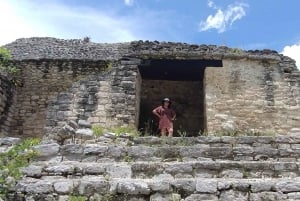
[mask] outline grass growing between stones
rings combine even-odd
[[[97,125],[93,125],[92,128],[92,130],[95,136],[98,137],[102,136],[104,133],[104,128],[101,126]]]
[[[136,137],[140,136],[140,132],[135,129],[135,128],[128,126],[124,126],[108,128],[105,128],[101,126],[97,125],[93,125],[92,128],[92,130],[94,134],[96,137],[100,137],[104,135],[106,133],[104,132],[109,132],[115,134],[116,137],[120,136],[124,134],[134,137]]]
[[[9,151],[0,154],[0,197],[5,198],[11,189],[15,186],[16,182],[20,179],[22,175],[20,170],[24,167],[28,166],[33,159],[39,155],[37,151],[33,149],[33,145],[34,146],[40,143],[40,139],[36,138],[31,138],[33,139],[27,139],[17,145],[14,145]]]

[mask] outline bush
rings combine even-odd
[[[28,166],[33,159],[37,156],[38,156],[38,152],[32,148],[34,146],[40,143],[40,139],[34,138],[32,139],[27,139],[17,145],[14,145],[9,151],[0,154],[0,197],[6,197],[9,190],[10,189],[14,186],[16,181],[20,179],[22,175],[20,171],[21,168]]]

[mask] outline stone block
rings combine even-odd
[[[140,181],[120,181],[117,186],[117,192],[119,193],[131,195],[149,195],[150,193],[150,189],[147,183]]]
[[[71,180],[64,180],[66,181],[61,181],[55,182],[53,186],[54,186],[55,193],[56,191],[59,194],[69,194],[73,192],[74,184],[73,186],[73,181]]]
[[[218,189],[217,190],[218,185],[217,181],[203,180],[198,179],[196,183],[196,191],[199,193],[217,193]]]

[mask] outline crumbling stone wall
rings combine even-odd
[[[206,97],[208,130],[247,130],[254,129],[257,131],[263,131],[285,133],[294,128],[299,127],[299,78],[296,82],[296,72],[292,75],[291,71],[288,73],[283,73],[282,68],[278,62],[243,60],[233,60],[223,59],[224,68],[206,68]]]
[[[39,136],[43,135],[43,130],[46,124],[46,114],[52,111],[47,109],[52,107],[53,99],[60,99],[65,102],[54,106],[63,110],[69,107],[67,104],[67,96],[64,96],[63,92],[65,92],[77,81],[81,79],[84,80],[86,77],[94,75],[105,67],[103,61],[96,62],[78,61],[75,60],[71,61],[64,61],[58,60],[54,61],[46,60],[33,60],[31,61],[23,61],[16,64],[22,69],[21,76],[22,77],[21,84],[16,90],[15,96],[16,104],[14,104],[15,110],[13,113],[12,119],[9,130],[11,134],[17,135],[25,137],[32,136]],[[51,99],[52,103],[48,103]],[[62,115],[58,113],[54,115]],[[49,118],[48,122],[52,120]]]
[[[9,126],[11,119],[13,108],[13,102],[14,86],[10,80],[5,76],[0,74],[0,126],[0,135],[7,135],[9,130]]]
[[[69,119],[84,120],[91,124],[100,124],[106,126],[138,124],[140,94],[142,89],[143,77],[139,76],[138,67],[143,60],[160,59],[177,60],[222,60],[224,68],[206,68],[204,77],[206,98],[206,111],[201,114],[206,120],[208,133],[222,129],[241,130],[257,129],[263,131],[269,130],[282,133],[299,129],[300,121],[299,117],[300,107],[300,76],[293,60],[270,50],[258,51],[242,51],[221,46],[193,45],[178,43],[139,41],[129,43],[107,44],[86,43],[80,40],[62,40],[50,38],[31,38],[29,39],[21,39],[5,46],[11,51],[14,61],[22,70],[21,86],[17,87],[13,101],[11,123],[8,129],[11,135],[34,136],[40,136],[44,134],[44,126],[46,130],[63,124]],[[111,66],[110,73],[106,72],[103,68]],[[180,94],[190,90],[187,85],[187,89],[181,89]],[[2,131],[5,124],[0,124]]]

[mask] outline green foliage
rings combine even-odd
[[[97,125],[93,125],[92,128],[92,130],[95,136],[98,137],[102,136],[104,133],[104,128],[101,126]]]
[[[34,146],[40,143],[40,139],[34,138],[31,139],[27,139],[25,140],[21,143],[17,145],[15,145],[8,151],[0,154],[0,197],[5,197],[7,194],[9,189],[15,185],[14,181],[16,181],[21,178],[22,174],[21,175],[20,169],[29,165],[30,162],[37,156],[38,156],[38,152],[32,148]]]
[[[105,71],[110,71],[112,69],[113,65],[114,64],[110,61],[105,61]]]
[[[69,196],[69,201],[84,201],[88,200],[86,196],[76,196],[78,195],[74,196],[76,195],[73,195]]]
[[[16,85],[18,85],[20,83],[17,77],[19,75],[20,71],[16,66],[11,65],[11,56],[10,52],[6,48],[0,47],[0,72],[7,74],[10,78],[12,82]]]
[[[236,48],[232,48],[231,51],[231,53],[236,54],[242,54],[244,51],[242,49]]]
[[[101,201],[113,201],[115,199],[116,195],[112,193],[107,193],[103,195],[102,194]]]
[[[134,127],[128,126],[122,126],[118,127],[115,127],[109,130],[114,133],[118,136],[121,134],[125,134],[124,133],[128,134],[132,136],[139,136],[140,134]]]

